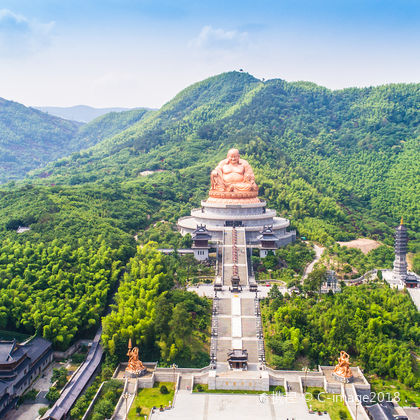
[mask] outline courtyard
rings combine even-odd
[[[179,390],[176,396],[175,403],[175,408],[164,412],[155,412],[152,417],[154,420],[160,418],[165,419],[178,420],[190,418],[208,420],[238,420],[259,419],[282,420],[308,420],[318,418],[326,420],[330,418],[328,414],[310,414],[303,394],[291,393],[287,396],[281,396],[277,394],[249,394],[245,395],[237,394],[216,394],[194,393],[184,390]]]

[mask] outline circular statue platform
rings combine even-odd
[[[241,227],[245,228],[247,242],[257,244],[260,233],[265,226],[269,225],[273,227],[273,232],[278,239],[278,246],[283,246],[295,239],[295,231],[290,232],[286,231],[290,224],[289,220],[284,218],[276,217],[276,210],[266,209],[266,202],[262,201],[257,198],[255,202],[247,202],[247,199],[236,199],[232,198],[216,199],[213,197],[201,202],[202,207],[193,209],[190,216],[183,217],[179,219],[177,224],[181,234],[193,233],[198,225],[205,225],[209,233],[212,237],[211,241],[221,241],[223,238],[223,231],[225,227],[232,226]]]

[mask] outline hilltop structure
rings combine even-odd
[[[178,227],[183,236],[188,233],[192,235],[196,232],[197,226],[205,226],[213,242],[222,241],[225,227],[245,228],[246,243],[257,247],[261,246],[261,234],[270,227],[272,234],[271,238],[274,242],[274,248],[284,246],[296,239],[296,231],[286,231],[290,224],[288,219],[276,217],[276,210],[267,209],[266,202],[258,199],[258,187],[255,182],[254,174],[249,162],[240,158],[238,149],[230,149],[227,158],[221,161],[211,173],[211,186],[208,199],[201,202],[201,208],[193,209],[190,216],[178,219]]]

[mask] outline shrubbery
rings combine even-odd
[[[67,348],[79,331],[87,331],[97,327],[109,293],[118,278],[120,262],[117,258],[117,251],[110,249],[105,243],[89,240],[74,250],[69,246],[58,246],[54,241],[51,245],[27,242],[23,244],[6,240],[0,246],[0,328],[20,328],[30,333],[36,332],[52,342],[59,348]]]
[[[208,300],[200,297],[194,293],[181,290],[172,290],[174,273],[177,269],[177,259],[167,257],[156,251],[156,243],[151,243],[139,248],[135,257],[130,260],[116,296],[117,305],[111,313],[104,318],[102,339],[104,347],[110,354],[115,355],[121,360],[125,359],[128,341],[130,337],[141,350],[141,358],[148,360],[154,360],[159,359],[164,366],[174,363],[185,366],[205,366],[209,361],[208,353],[205,347],[205,343],[208,339],[207,329],[210,322],[210,304]]]
[[[345,287],[343,292],[332,295],[324,295],[304,298],[299,296],[281,298],[273,294],[264,304],[262,311],[266,334],[266,345],[270,352],[270,360],[278,369],[287,369],[296,367],[296,359],[302,356],[308,357],[313,366],[320,364],[334,365],[341,350],[346,350],[352,357],[352,362],[359,365],[367,371],[385,377],[394,378],[414,389],[419,389],[420,378],[415,368],[415,362],[412,355],[420,344],[420,314],[405,292],[398,291],[381,284],[371,283],[354,287]]]

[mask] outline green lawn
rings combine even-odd
[[[398,403],[402,406],[414,406],[420,407],[420,393],[409,388],[395,379],[386,379],[378,378],[377,376],[371,375],[368,379],[371,385],[371,389],[377,396],[379,392],[380,393],[384,393],[385,400],[389,398],[389,396],[394,399],[396,391],[399,393],[400,403]]]
[[[322,397],[319,397],[320,400],[323,399],[324,401],[319,401],[314,395],[310,401],[308,396],[307,401],[308,407],[314,411],[326,411],[330,414],[331,420],[339,420],[346,419],[350,420],[351,416],[347,408],[344,403],[341,399],[339,394],[333,394],[323,393],[325,392],[323,388],[313,387],[307,387],[306,392],[312,394],[316,391],[323,392]]]
[[[152,407],[157,407],[158,409],[161,405],[164,407],[169,405],[169,401],[173,401],[174,395],[174,383],[170,382],[156,382],[153,388],[148,388],[140,389],[132,405],[128,415],[128,420],[136,420],[142,418],[146,415],[148,416]],[[167,394],[162,394],[160,391],[160,385],[165,385],[170,393]],[[141,407],[140,418],[136,414],[136,407]]]
[[[209,390],[207,384],[194,384],[193,392],[213,393],[224,394],[260,394],[267,393],[267,391],[245,390],[222,390],[224,389]],[[279,392],[283,393],[285,392],[284,387],[280,386],[278,387],[270,386],[270,388],[269,392]],[[200,385],[201,387],[201,391],[199,391]]]

